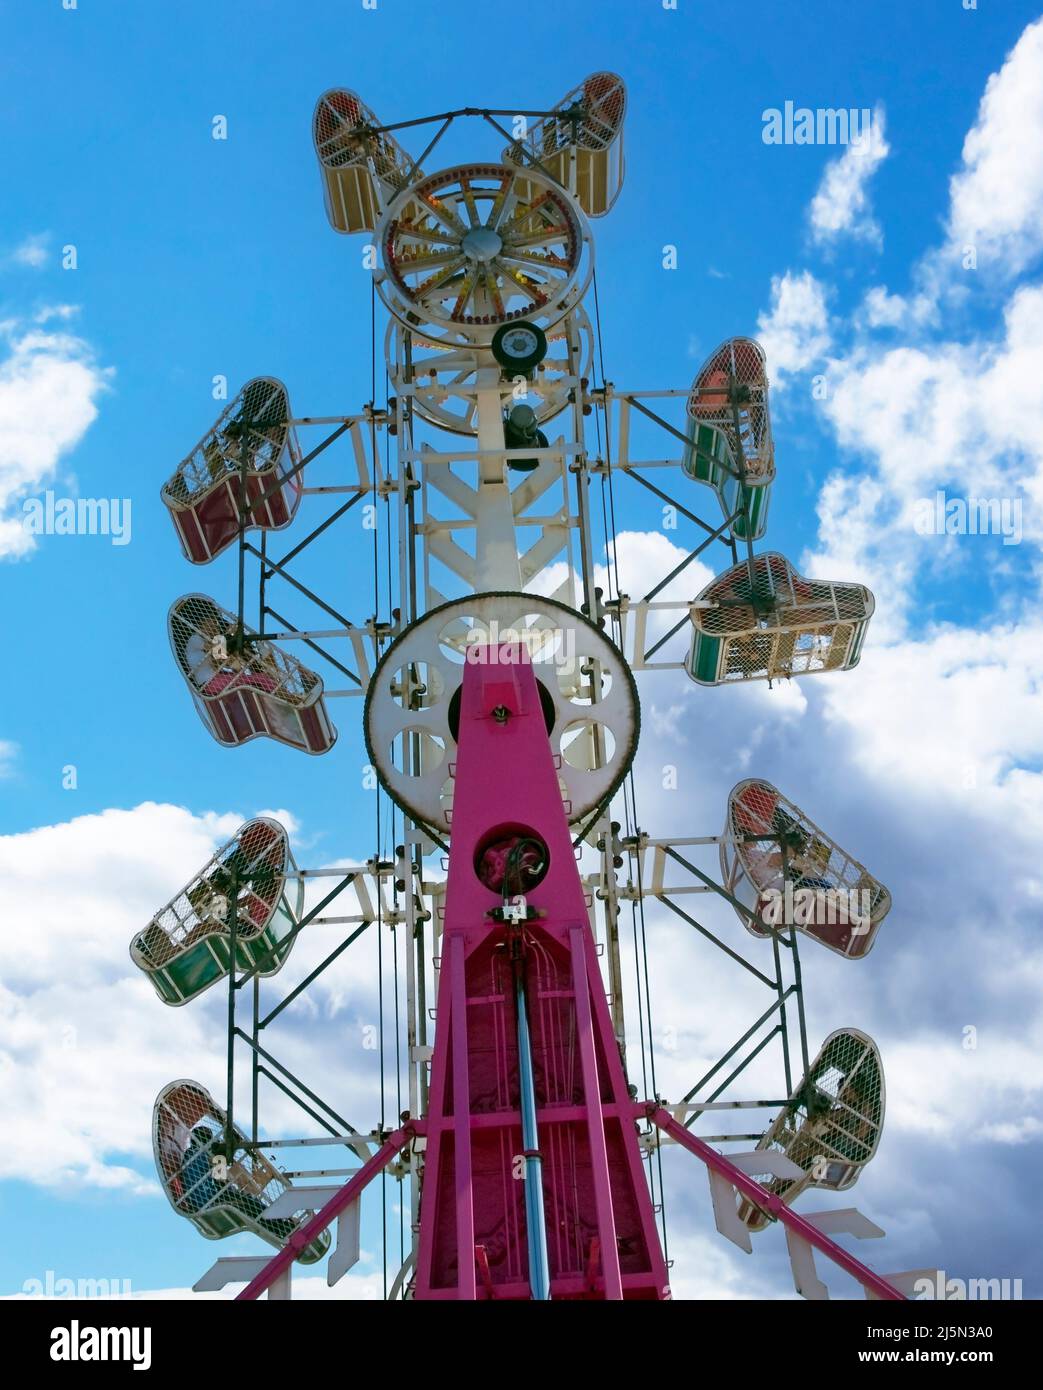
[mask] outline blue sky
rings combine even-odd
[[[464,105],[544,106],[598,67],[621,72],[629,88],[626,186],[612,214],[594,224],[607,376],[622,388],[686,387],[705,354],[732,332],[760,336],[769,353],[779,471],[768,541],[815,574],[870,583],[879,607],[861,670],[782,691],[697,691],[674,677],[644,681],[645,731],[638,774],[654,831],[706,835],[719,829],[726,790],[740,775],[766,775],[823,820],[891,885],[897,908],[862,966],[816,958],[806,966],[813,1035],[845,1021],[879,1034],[895,1105],[881,1156],[859,1187],[860,1203],[891,1232],[895,1263],[1024,1278],[1026,1293],[1043,1291],[1043,1269],[1025,1237],[1040,1146],[1039,879],[1033,838],[1043,824],[1039,595],[1043,448],[1038,383],[1043,363],[1043,53],[1037,5],[939,0],[858,7],[748,3],[738,26],[690,0],[506,8],[453,5],[183,1],[174,9],[114,0],[9,6],[0,47],[0,109],[8,162],[0,247],[0,574],[11,631],[0,713],[0,898],[0,1100],[16,1131],[0,1171],[0,1294],[44,1274],[130,1278],[137,1289],[184,1288],[212,1252],[149,1191],[148,1106],[159,1084],[179,1074],[222,1077],[219,1003],[174,1013],[152,1000],[125,958],[129,933],[186,879],[239,816],[282,807],[293,820],[303,861],[369,854],[373,807],[360,793],[359,703],[335,702],[340,744],[325,760],[258,743],[225,754],[204,733],[169,660],[164,615],[173,597],[199,587],[231,603],[236,575],[229,555],[201,574],[181,560],[158,487],[213,418],[212,377],[280,376],[299,414],[356,412],[370,395],[370,281],[356,240],[328,228],[308,129],[314,99],[330,85],[354,86],[386,121]],[[678,1267],[692,1293],[786,1292],[777,1241],[759,1262],[732,1260],[675,1165]],[[675,980],[703,967],[667,922],[658,941],[662,1015],[682,1042],[662,1060],[674,1094],[728,1026],[719,1002],[694,1012]],[[878,143],[865,172],[836,148],[765,145],[761,112],[785,105],[873,109]],[[133,532],[125,547],[101,537],[23,537],[22,500],[50,488],[65,496],[131,498]],[[935,490],[1022,500],[1024,538],[917,536],[910,511]],[[372,1015],[363,957],[293,1038],[303,1057]],[[322,562],[324,578],[359,622],[370,614],[368,554],[349,534]],[[635,501],[625,515],[637,575],[659,526],[659,508]],[[476,124],[454,133],[442,163],[500,152]],[[683,805],[662,810],[655,779],[667,760],[684,767]],[[352,1083],[363,1115],[367,1058]],[[210,138],[216,114],[228,117],[228,140]],[[974,1054],[961,1046],[965,1026],[980,1030]]]

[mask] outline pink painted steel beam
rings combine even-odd
[[[680,1124],[664,1109],[650,1103],[637,1109],[679,1144],[697,1156],[709,1167],[725,1176],[742,1195],[775,1217],[882,1299],[905,1301],[905,1296],[898,1289],[859,1261],[811,1223],[790,1208],[776,1195],[770,1193],[721,1154]]]
[[[370,1181],[388,1165],[403,1148],[422,1132],[422,1124],[411,1121],[390,1135],[382,1146],[326,1205],[309,1221],[292,1234],[287,1243],[237,1296],[235,1301],[255,1301],[293,1262],[297,1255],[355,1201]]]
[[[515,1174],[515,1159],[522,1155],[520,1074],[512,965],[515,950],[524,964],[547,1233],[549,1283],[553,1299],[668,1299],[669,1287],[625,1076],[611,1021],[539,688],[524,643],[469,646],[463,674],[455,764],[450,858],[443,919],[442,958],[421,1200],[415,1299],[530,1298],[528,1206]],[[478,869],[484,855],[518,836],[543,841],[544,871],[526,892],[529,915],[516,926],[503,918],[503,887],[492,888]]]
[[[459,936],[450,936],[447,932],[445,950],[450,960],[442,963],[449,973],[452,1008],[451,1034],[453,1054],[454,1187],[455,1191],[458,1274],[458,1298],[473,1301],[478,1296],[475,1251],[475,1220],[473,1199],[470,1112],[467,1101],[470,1091],[468,1056],[467,1005],[464,946]]]
[[[580,1055],[591,1158],[592,1173],[606,1300],[622,1300],[623,1296],[604,1120],[600,1099],[600,1086],[594,1040],[595,1036],[586,966],[586,934],[583,928],[573,927],[569,933],[576,1017],[576,1032]]]

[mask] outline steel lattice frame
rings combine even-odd
[[[369,408],[354,416],[292,422],[301,433],[334,427],[304,458],[312,461],[347,433],[353,445],[348,481],[314,490],[331,497],[330,514],[284,554],[272,557],[270,539],[241,539],[242,559],[255,565],[258,629],[269,640],[301,644],[349,682],[325,691],[340,703],[364,695],[380,656],[394,636],[447,598],[435,570],[453,557],[453,534],[468,529],[469,517],[448,517],[438,511],[451,461],[481,464],[481,451],[452,444],[426,451],[421,436],[431,428],[413,411],[408,393],[398,392],[391,411]],[[568,572],[553,592],[606,624],[634,670],[681,670],[690,622],[690,602],[657,597],[678,571],[665,574],[641,597],[601,593],[591,493],[617,479],[652,491],[690,521],[698,534],[681,567],[709,551],[730,565],[739,557],[725,527],[697,514],[701,491],[687,486],[675,496],[664,460],[631,459],[617,414],[633,407],[639,397],[577,382],[567,416],[576,438],[558,437],[541,455],[545,471],[533,485],[528,478],[515,489],[519,525],[534,528],[538,555],[523,565],[526,582],[537,579],[569,549]],[[719,836],[650,839],[637,825],[622,833],[610,805],[587,830],[588,844],[598,845],[596,865],[586,874],[597,938],[605,945],[606,980],[617,1038],[625,1042],[624,973],[620,941],[627,905],[650,899],[662,904],[763,986],[769,999],[763,1012],[704,1076],[697,1078],[674,1111],[691,1128],[700,1114],[735,1105],[779,1109],[808,1065],[798,945],[793,931],[772,933],[773,971],[767,972],[704,926],[691,908],[692,894],[728,896],[714,873],[693,863],[693,848],[703,845],[715,858]],[[427,828],[406,819],[397,840],[402,853],[335,873],[335,887],[303,922],[340,920],[351,929],[316,971],[292,993],[262,1012],[256,971],[238,976],[230,993],[254,986],[249,1030],[235,1026],[233,1037],[251,1053],[252,1141],[260,1149],[280,1146],[258,1141],[258,1081],[263,1077],[297,1099],[312,1119],[349,1140],[358,1156],[370,1156],[379,1134],[361,1134],[302,1080],[289,1073],[262,1040],[265,1029],[371,924],[403,931],[406,942],[406,1106],[412,1115],[424,1114],[432,1036],[427,1004],[434,994],[440,888],[424,865],[444,849]],[[346,622],[340,595],[317,595],[293,576],[293,561],[365,500],[376,497],[388,510],[397,570],[398,614],[370,615],[356,624]],[[780,1095],[772,1098],[721,1102],[749,1064],[777,1039],[781,1041]],[[275,585],[282,580],[314,611],[316,626],[294,627],[285,619]],[[321,916],[334,897],[351,887],[358,910],[336,920]],[[391,427],[395,449],[389,469],[381,462],[379,444]],[[418,1199],[417,1170],[410,1165],[411,1209],[415,1222]],[[651,639],[647,628],[666,613],[670,630]],[[598,416],[605,448],[586,446]],[[758,1139],[759,1132],[726,1136],[736,1140]],[[609,446],[622,435],[614,459]],[[554,489],[555,505],[542,501]]]
[[[410,362],[430,352],[427,334],[392,324],[389,399],[368,404],[356,414],[288,420],[302,445],[294,471],[304,482],[303,495],[327,499],[329,512],[299,540],[239,530],[239,622],[270,642],[299,643],[321,665],[335,713],[358,710],[389,642],[430,610],[474,588],[482,560],[464,542],[477,529],[477,494],[452,467],[500,466],[506,450],[435,426]],[[608,630],[633,671],[684,669],[695,599],[667,599],[662,592],[702,555],[717,574],[753,556],[751,543],[737,544],[733,516],[707,519],[714,497],[682,478],[677,456],[686,439],[683,419],[670,423],[671,402],[687,401],[691,390],[626,391],[590,377],[589,323],[578,301],[559,326],[579,366],[572,376],[564,365],[556,374],[547,446],[519,451],[538,463],[510,492],[510,523],[519,541],[518,588],[534,585]],[[294,930],[319,922],[343,925],[345,935],[299,985],[262,1010],[259,968],[228,977],[228,1127],[239,1052],[248,1051],[252,1101],[248,1148],[255,1150],[341,1143],[366,1163],[375,1162],[391,1128],[359,1129],[279,1060],[266,1032],[349,946],[375,926],[405,940],[405,1107],[413,1117],[425,1113],[442,886],[434,864],[447,847],[435,831],[402,816],[393,854],[376,853],[366,863],[319,871],[333,884]],[[602,944],[613,1023],[620,1046],[625,1044],[623,925],[628,903],[638,941],[638,915],[646,898],[661,904],[761,984],[769,1003],[724,1055],[692,1085],[672,1113],[689,1130],[702,1114],[726,1108],[776,1109],[784,1105],[809,1063],[796,932],[772,932],[773,969],[767,972],[708,929],[690,907],[695,894],[717,895],[745,913],[712,872],[720,836],[650,839],[635,818],[631,786],[618,821],[609,805],[575,835],[596,857],[585,876],[596,939]],[[600,549],[612,550],[614,523],[598,535],[597,507],[611,517],[622,502],[615,489],[634,488],[675,509],[694,533],[683,560],[637,598],[599,580]],[[351,602],[341,593],[317,592],[294,572],[301,559],[367,503],[376,506],[392,577],[384,611],[350,617]],[[330,1138],[259,1140],[261,1078],[294,1100]],[[745,1069],[776,1039],[782,1044],[779,1094],[772,1098],[728,1098]],[[376,135],[437,122],[438,134],[413,167],[414,178],[440,136],[460,115],[478,115],[506,136],[498,118],[516,113],[468,110],[372,129]],[[389,1164],[396,1177],[411,1181],[409,1211],[416,1227],[419,1188],[416,1151]],[[658,431],[663,456],[642,458],[633,445],[637,419]],[[299,627],[285,617],[281,586],[286,584],[311,616]],[[335,482],[309,486],[308,466],[337,456]],[[407,1254],[389,1296],[404,1294],[413,1257]],[[640,1065],[655,1073],[650,1042],[642,1032]],[[352,912],[323,916],[343,895],[353,898]],[[645,1145],[651,1153],[660,1142],[650,1113]],[[333,1177],[356,1171],[348,1167],[290,1175]],[[242,991],[250,995],[249,1023],[240,1024]],[[419,759],[419,745],[405,740],[403,759]],[[705,1138],[759,1139],[764,1130]],[[278,978],[264,982],[266,991],[279,990]],[[510,386],[488,388],[507,398]],[[705,851],[706,869],[693,861]]]

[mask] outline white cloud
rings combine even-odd
[[[0,918],[32,923],[32,930],[0,933],[0,1105],[8,1118],[0,1178],[20,1178],[52,1187],[74,1179],[83,1185],[146,1191],[150,1185],[112,1154],[146,1155],[150,1138],[141,1120],[170,1070],[209,1064],[208,1031],[200,1015],[179,1014],[177,1028],[127,954],[130,937],[209,856],[219,833],[235,830],[235,817],[195,817],[181,808],[147,804],[134,811],[112,811],[0,838]],[[186,1055],[172,1062],[171,1031],[181,1034]]]
[[[56,319],[66,322],[75,317],[80,311],[80,306],[65,304],[54,304],[41,307],[33,316],[33,322],[37,324],[44,324]]]
[[[862,307],[855,315],[856,326],[870,329],[903,327],[918,330],[934,324],[938,317],[938,306],[935,298],[925,293],[919,293],[908,296],[890,293],[885,286],[874,286],[864,296]]]
[[[920,637],[868,649],[854,677],[844,684],[825,687],[825,717],[852,733],[852,763],[865,775],[888,782],[925,805],[955,797],[976,822],[987,821],[989,832],[1006,847],[1043,830],[1043,775],[1033,770],[1043,759],[1043,624],[1026,621],[1019,624],[994,624],[982,631],[945,625]],[[1033,875],[1029,859],[1022,878],[1022,888]],[[902,698],[893,698],[899,684]]]
[[[771,279],[771,311],[758,317],[758,338],[766,353],[769,375],[773,385],[779,385],[784,374],[802,372],[822,358],[831,345],[826,287],[808,271],[798,273],[788,271]]]
[[[1006,1144],[1023,1144],[1043,1133],[1043,1122],[1033,1117],[1027,1117],[1016,1123],[1008,1123],[983,1126],[979,1132],[982,1137]]]
[[[43,267],[46,263],[49,255],[48,244],[50,239],[48,233],[32,234],[22,242],[10,253],[9,260],[16,265],[36,269]]]
[[[12,765],[18,753],[18,746],[14,741],[0,739],[0,778],[10,776],[13,770]]]
[[[1043,377],[1043,287],[1018,287],[1004,307],[1002,333],[888,346],[864,337],[825,365],[829,394],[821,407],[841,449],[865,467],[852,473],[850,463],[827,478],[817,503],[820,523],[818,559],[811,562],[816,573],[826,575],[845,559],[849,570],[887,601],[879,606],[891,622],[905,621],[918,573],[973,564],[987,546],[993,567],[1016,563],[1026,574],[1025,549],[1004,546],[1000,537],[976,538],[916,534],[915,524],[921,501],[941,491],[952,497],[995,499],[1020,508],[1022,546],[1038,545],[1043,537],[1043,399],[1037,385]]]
[[[36,545],[33,535],[22,526],[21,502],[52,481],[61,460],[74,449],[97,416],[97,399],[104,389],[111,372],[98,366],[89,344],[74,335],[9,322],[2,328],[7,352],[0,360],[0,558],[24,555]]]
[[[828,164],[810,206],[809,217],[814,239],[821,243],[846,235],[879,245],[882,241],[881,231],[871,212],[868,193],[868,184],[877,168],[890,152],[885,133],[885,120],[883,110],[877,107],[868,133],[859,142],[850,144],[841,156]]]
[[[256,815],[273,819],[281,823],[291,837],[297,837],[301,827],[300,823],[293,813],[285,808],[277,808],[273,809],[262,809],[256,812]]]
[[[889,1068],[895,1078],[888,1087],[888,1107],[892,1122],[906,1133],[928,1136],[938,1147],[951,1147],[970,1135],[1003,1145],[1026,1142],[1043,1130],[1038,1118],[1024,1113],[1027,1106],[1038,1110],[1043,1096],[1043,1075],[1033,1061],[1038,1054],[1038,1019],[1027,1021],[1026,1036],[995,1039],[990,1047],[962,1048],[961,1040],[932,1034],[909,1037],[889,1048]],[[1011,1117],[1001,1120],[989,1117],[1005,1111]],[[930,1087],[922,1083],[926,1076],[931,1078]]]
[[[148,1122],[155,1094],[177,1076],[191,1077],[221,1093],[224,1075],[225,1000],[218,989],[178,1010],[164,1005],[128,956],[131,936],[201,868],[217,845],[230,837],[245,817],[234,813],[193,813],[180,806],[145,803],[131,810],[114,809],[0,838],[0,921],[31,923],[31,930],[0,932],[0,1111],[7,1117],[0,1161],[0,1180],[16,1178],[48,1187],[66,1185],[155,1193]],[[271,1044],[294,1073],[335,1092],[341,1113],[361,1115],[355,1127],[366,1130],[374,1123],[372,1078],[378,1055],[364,1048],[362,1026],[378,1017],[368,937],[342,956],[286,1015]],[[272,987],[281,997],[331,950],[340,928],[315,925],[304,932]],[[265,1109],[269,1134],[293,1117],[294,1132],[311,1133],[311,1123],[277,1096]],[[315,1023],[337,1017],[342,1044],[332,1063]],[[357,912],[348,892],[330,912]],[[145,1179],[126,1161],[129,1155],[151,1176]],[[316,896],[333,886],[320,880]]]
[[[979,267],[1014,275],[1028,267],[1043,251],[1043,19],[1027,26],[999,71],[988,79],[975,124],[965,139],[962,165],[950,183],[951,208],[948,226],[948,255],[958,258],[967,244],[976,247]]]

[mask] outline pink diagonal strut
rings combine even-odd
[[[286,1244],[236,1297],[236,1301],[255,1301],[291,1265],[298,1254],[358,1198],[363,1190],[424,1127],[416,1122],[410,1122],[389,1136],[382,1146],[326,1205],[309,1221],[293,1233]]]
[[[837,1243],[784,1203],[779,1196],[770,1193],[721,1154],[680,1124],[670,1113],[653,1102],[644,1107],[637,1107],[658,1127],[699,1158],[709,1167],[725,1176],[741,1194],[768,1212],[872,1291],[882,1300],[904,1300],[905,1296],[894,1286],[852,1256]]]

